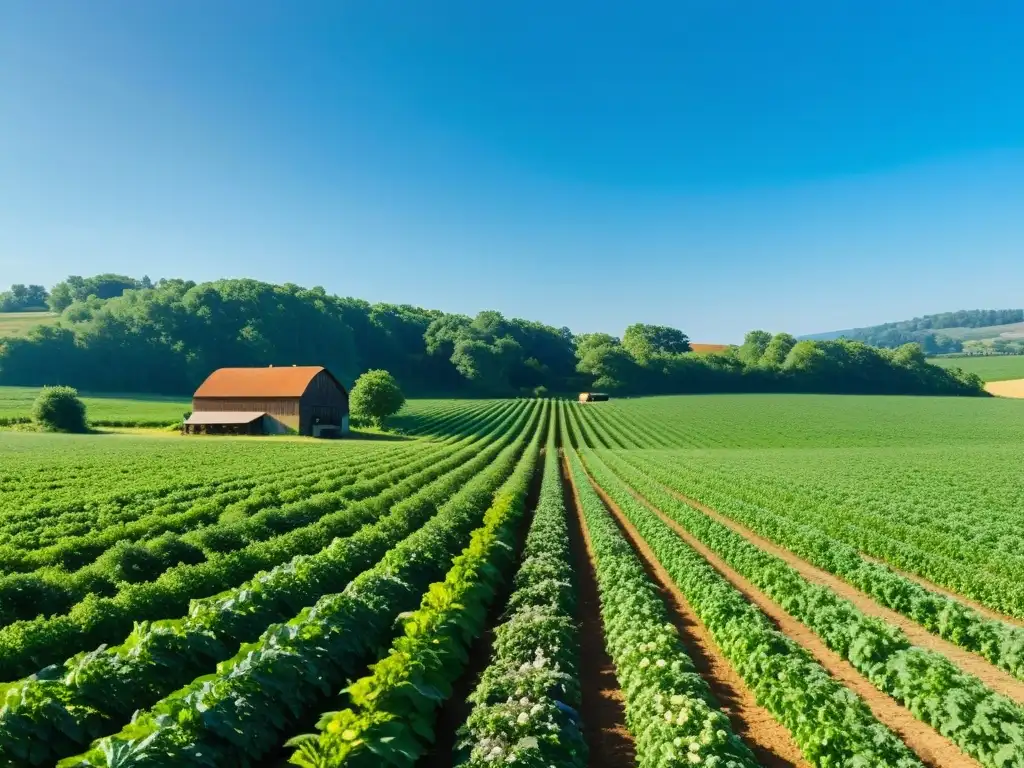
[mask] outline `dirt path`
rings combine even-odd
[[[967,597],[961,595],[915,574],[895,568],[889,563],[861,552],[860,556],[867,561],[882,565],[907,579],[915,582],[929,590],[942,595],[971,608],[985,617],[1020,627],[1024,627],[1024,619],[1003,614]]]
[[[835,678],[845,685],[865,702],[878,720],[892,730],[925,764],[934,768],[979,768],[979,763],[962,753],[958,747],[922,721],[916,719],[912,713],[887,695],[877,689],[848,662],[826,646],[822,640],[803,624],[785,612],[756,587],[678,524],[639,494],[631,490],[633,496],[654,512],[688,544],[775,624],[781,632],[803,647]],[[598,491],[620,519],[625,518],[603,491]]]
[[[836,576],[815,566],[730,518],[703,504],[674,490],[661,485],[676,498],[741,535],[760,549],[781,559],[796,570],[808,581],[828,588],[857,607],[861,612],[881,619],[901,628],[913,644],[943,655],[964,671],[977,677],[991,689],[1019,703],[1024,703],[1024,681],[1019,680],[1009,673],[994,666],[983,657],[936,636],[912,620],[876,602],[873,598]]]
[[[763,707],[757,704],[755,697],[719,650],[707,630],[697,617],[681,592],[637,531],[599,488],[594,486],[616,520],[621,531],[638,555],[648,575],[659,590],[669,612],[671,621],[679,632],[683,643],[701,677],[706,681],[721,709],[729,718],[734,731],[753,751],[759,764],[768,768],[810,768],[788,731]]]
[[[626,768],[636,763],[634,741],[625,724],[624,698],[616,677],[614,665],[605,648],[598,589],[589,534],[585,526],[576,490],[569,477],[564,457],[561,463],[564,501],[569,511],[569,533],[578,590],[578,617],[580,628],[580,679],[582,695],[581,708],[583,731],[589,750],[588,768]]]

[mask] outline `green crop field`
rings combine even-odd
[[[192,408],[190,398],[135,394],[100,394],[80,393],[87,409],[87,417],[90,423],[98,425],[129,425],[154,426],[171,424],[181,420],[183,414]],[[0,420],[26,418],[30,417],[33,403],[41,390],[37,387],[22,387],[0,386]]]
[[[10,336],[15,337],[24,337],[30,329],[38,325],[54,325],[57,321],[58,315],[48,312],[0,312],[0,337]]]
[[[1024,355],[1001,355],[999,356],[983,356],[948,358],[932,358],[930,362],[944,368],[958,367],[968,372],[975,373],[987,382],[1020,379],[1024,379]]]
[[[1024,766],[1024,489],[1020,482],[1024,402],[997,399],[771,395],[711,395],[620,399],[584,405],[564,400],[412,400],[392,422],[398,434],[360,440],[0,433],[0,765],[121,766],[548,766],[584,768],[593,754],[606,766]]]

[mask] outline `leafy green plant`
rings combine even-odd
[[[86,417],[86,408],[83,402],[79,399],[77,389],[65,386],[44,386],[33,405],[32,419],[44,430],[59,432],[84,433],[88,431],[88,423]]]

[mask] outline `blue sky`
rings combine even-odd
[[[324,286],[336,293],[472,313],[486,307],[583,331],[619,332],[632,321],[673,324],[700,341],[736,341],[751,327],[809,333],[961,308],[1021,307],[1024,254],[1024,3],[928,0],[838,2],[705,0],[619,4],[515,2],[241,2],[234,0],[0,1],[0,283],[44,282],[103,271],[208,279],[243,276]]]

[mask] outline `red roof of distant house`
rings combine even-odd
[[[693,352],[706,354],[711,353],[715,353],[725,351],[731,345],[723,344],[714,344],[692,343],[690,345]]]
[[[264,397],[301,397],[315,376],[326,369],[320,366],[288,366],[283,367],[249,368],[222,368],[212,372],[196,391],[194,397],[199,398]]]

